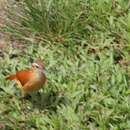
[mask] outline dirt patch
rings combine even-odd
[[[23,44],[19,43],[21,42],[19,41],[14,38],[8,33],[3,32],[2,29],[2,28],[6,26],[6,24],[8,21],[7,13],[8,9],[8,6],[12,4],[12,2],[16,2],[13,0],[8,0],[10,1],[6,0],[0,0],[0,56],[1,58],[1,53],[4,53],[4,49],[5,51],[10,46],[15,49],[21,49],[23,48]]]
[[[5,0],[0,0],[0,27],[5,25],[4,24],[4,23],[7,17],[6,16],[6,11],[5,11],[7,7],[7,1]]]

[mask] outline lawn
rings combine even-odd
[[[130,79],[130,2],[126,0],[30,0],[12,1],[8,0],[7,19],[5,26],[0,29],[4,34],[8,34],[10,40],[6,43],[4,48],[1,47],[0,58],[0,121],[0,129],[5,130],[130,130]],[[38,58],[41,58],[46,66],[47,76],[47,82],[43,88],[38,92],[32,93],[28,99],[21,98],[21,94],[15,82],[6,81],[5,76],[18,70],[30,67],[32,61]]]

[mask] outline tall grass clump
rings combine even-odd
[[[91,0],[36,0],[27,0],[23,2],[16,3],[16,6],[12,5],[11,4],[9,15],[11,21],[9,22],[10,26],[8,26],[7,30],[13,32],[14,35],[22,37],[23,35],[23,38],[28,37],[28,35],[32,34],[31,37],[40,33],[45,34],[41,36],[44,38],[44,36],[49,35],[49,38],[53,38],[51,40],[55,40],[65,43],[63,42],[69,41],[76,40],[76,43],[80,43],[83,41],[87,40],[89,45],[89,42],[93,42],[93,39],[97,39],[97,37],[106,37],[106,39],[109,34],[110,39],[118,42],[119,37],[124,43],[124,38],[122,38],[122,34],[123,36],[125,31],[126,26],[123,20],[125,20],[126,14],[128,11],[129,7],[129,3],[127,1],[121,2],[123,1],[116,2],[109,0],[89,1]],[[124,36],[125,38],[126,40],[126,36]],[[121,27],[124,26],[124,28]]]
[[[88,4],[86,1],[74,0],[71,1],[67,0],[47,0],[26,0],[23,5],[22,3],[23,10],[22,15],[20,15],[15,12],[16,17],[20,18],[21,20],[21,25],[30,29],[34,32],[40,32],[51,33],[62,34],[76,32],[80,31],[80,29],[83,30],[82,25],[83,24],[84,24],[83,18],[85,20],[86,11]],[[16,11],[15,9],[14,11]]]

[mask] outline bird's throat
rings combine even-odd
[[[34,73],[38,79],[45,77],[46,73],[44,69],[34,69]]]

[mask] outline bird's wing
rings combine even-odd
[[[20,70],[22,71],[17,71],[16,75],[17,79],[17,81],[18,79],[23,87],[30,79],[30,77],[34,76],[33,75],[33,71],[31,70]]]

